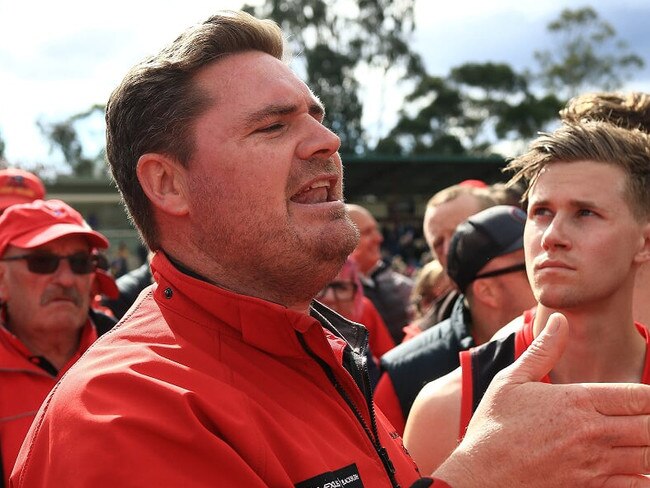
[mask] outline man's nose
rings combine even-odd
[[[72,270],[69,263],[68,259],[61,259],[55,272],[53,277],[54,281],[63,285],[70,286],[74,283],[75,279],[75,274]]]
[[[570,247],[570,240],[568,236],[566,227],[567,225],[562,218],[556,216],[543,231],[541,241],[541,245],[544,250],[547,250],[560,247],[565,248]]]
[[[307,160],[314,157],[328,158],[338,151],[341,143],[340,138],[333,132],[311,116],[306,116],[305,122],[304,135],[296,150],[298,159]]]

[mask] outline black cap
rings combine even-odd
[[[472,216],[458,226],[452,238],[447,259],[447,271],[449,276],[458,286],[463,293],[469,284],[474,280],[481,269],[493,258],[510,253],[523,248],[523,235],[526,218],[526,213],[518,207],[506,205],[499,205],[484,210]]]

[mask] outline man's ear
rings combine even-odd
[[[639,249],[635,256],[635,262],[642,263],[650,261],[650,221],[643,226],[643,232],[641,237]]]
[[[471,294],[472,292],[472,298],[474,302],[479,301],[490,307],[494,308],[498,306],[498,299],[497,295],[498,291],[492,280],[488,279],[481,279],[473,281],[469,286],[472,287]]]
[[[137,176],[144,192],[153,205],[161,211],[170,215],[181,216],[187,214],[189,210],[187,198],[187,171],[182,165],[169,157],[158,153],[146,153],[140,157],[137,166]]]

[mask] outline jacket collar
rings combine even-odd
[[[318,330],[317,334],[323,335],[323,327],[331,333],[326,335],[339,337],[350,343],[351,347],[361,349],[363,345],[363,329],[341,317],[321,304],[313,302],[309,315],[291,310],[281,305],[254,297],[238,294],[212,284],[198,275],[184,273],[162,252],[157,252],[151,263],[154,278],[157,284],[154,289],[154,298],[167,322],[173,328],[174,321],[171,315],[196,323],[202,328],[225,334],[236,335],[249,344],[273,354],[289,356],[303,355],[304,351],[299,344],[296,334],[316,333],[313,328]]]

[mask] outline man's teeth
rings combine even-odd
[[[311,185],[309,189],[313,189],[323,187],[329,188],[330,184],[329,181],[320,181],[322,182],[317,182]]]
[[[308,188],[295,195],[295,196],[292,200],[297,203],[306,204],[312,204],[326,202],[328,199],[328,193],[330,185],[329,181],[321,181],[313,184]]]

